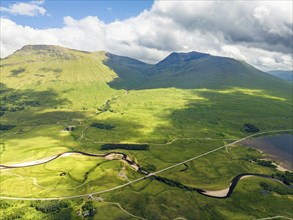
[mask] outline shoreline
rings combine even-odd
[[[252,148],[258,151],[261,155],[261,159],[258,160],[263,160],[272,162],[273,165],[275,165],[277,170],[284,172],[289,171],[289,172],[293,172],[293,168],[292,164],[293,156],[292,158],[293,149],[290,138],[292,138],[293,140],[293,135],[285,133],[286,134],[272,135],[258,137],[254,139],[242,141],[240,144],[241,146],[248,147]],[[290,135],[288,141],[288,136],[286,135]],[[271,139],[271,138],[275,138],[276,139]],[[291,161],[290,158],[290,154],[291,156]]]

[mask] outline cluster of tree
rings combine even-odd
[[[101,107],[97,109],[98,111],[103,112],[110,111],[111,109],[110,102],[112,101],[108,100],[101,106]]]
[[[261,182],[260,185],[264,190],[272,192],[275,192],[282,195],[293,195],[293,189],[286,187],[273,186],[265,182]]]
[[[184,190],[191,191],[197,191],[198,189],[191,187],[187,186],[183,184],[178,181],[169,179],[164,177],[157,176],[153,176],[151,177],[158,181],[162,182],[170,186],[177,187]]]
[[[19,219],[23,219],[25,212],[22,208],[14,207],[13,203],[8,202],[1,200],[0,203],[0,209],[3,209],[4,213],[4,215],[0,216],[1,219],[4,220],[10,220]],[[6,210],[13,210],[13,212],[9,211],[6,212]]]
[[[32,202],[31,202],[30,206],[43,213],[47,215],[48,219],[62,219],[67,220],[72,219],[72,218],[71,214],[72,210],[69,203],[62,201],[44,201],[40,202],[38,201],[34,201]]]
[[[271,176],[274,177],[275,177],[279,179],[285,183],[285,184],[290,185],[288,184],[293,183],[293,172],[286,171],[283,173],[278,173],[274,175]]]
[[[0,110],[2,113],[3,115],[6,111],[13,112],[24,110],[25,107],[23,106],[8,106],[10,107],[5,106],[1,106],[0,109]]]
[[[149,149],[149,145],[145,144],[114,144],[108,143],[110,144],[103,144],[100,149],[103,150],[110,150],[117,149],[134,150],[147,150]]]
[[[253,124],[248,123],[244,124],[244,131],[247,132],[251,133],[255,133],[260,131],[260,129],[256,126]]]
[[[64,127],[64,131],[70,131],[71,132],[75,130],[75,126],[69,126],[65,128]]]
[[[24,219],[24,215],[25,215],[24,211],[18,209],[18,210],[13,213],[10,213],[4,216],[3,215],[3,220],[11,220],[20,219]]]
[[[44,213],[60,212],[61,210],[62,209],[70,207],[68,206],[70,205],[66,202],[62,201],[43,201],[41,202],[37,201],[33,201],[30,206],[35,208],[36,210],[41,212]]]
[[[116,127],[114,125],[99,123],[93,123],[89,126],[94,127],[99,129],[103,129],[110,130]]]
[[[94,206],[92,201],[88,201],[82,206],[81,210],[82,208],[82,214],[85,218],[87,216],[92,217],[96,214],[96,210],[95,206]]]
[[[10,204],[2,200],[0,200],[0,209],[6,209],[10,207]]]
[[[71,208],[68,208],[60,210],[60,212],[54,213],[50,213],[48,217],[48,219],[55,219],[70,220],[72,219],[72,210]]]
[[[4,125],[0,124],[0,130],[9,130],[17,126],[13,125]]]
[[[241,158],[244,160],[251,161],[260,165],[263,166],[272,168],[276,168],[277,167],[272,161],[266,160],[257,159],[255,156],[246,154],[247,155]]]
[[[264,160],[256,160],[256,161],[259,165],[267,167],[276,168],[277,166],[273,164],[273,162],[272,161]]]

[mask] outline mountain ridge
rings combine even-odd
[[[272,71],[268,71],[267,73],[282,79],[288,81],[293,82],[293,70],[270,70]]]
[[[206,88],[221,89],[225,87],[242,87],[262,89],[267,89],[277,87],[289,89],[289,85],[285,82],[257,69],[245,62],[226,57],[214,56],[206,53],[202,53],[194,51],[188,52],[174,52],[170,54],[156,64],[150,64],[125,56],[121,56],[104,51],[88,52],[52,45],[27,45],[17,51],[2,61],[3,65],[19,66],[19,68],[35,63],[42,66],[46,66],[48,62],[56,68],[70,68],[80,62],[78,68],[87,69],[91,72],[88,79],[101,79],[114,89],[137,89],[135,90],[173,87],[188,89],[199,88]],[[73,74],[77,70],[72,70],[69,77],[80,78]],[[18,72],[17,68],[9,70],[11,71]],[[102,78],[95,74],[103,74]],[[31,70],[35,72],[41,68]],[[23,75],[22,72],[19,76]]]

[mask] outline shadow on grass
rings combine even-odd
[[[63,141],[59,134],[61,130],[69,126],[73,126],[77,127],[74,132],[70,132],[72,137],[72,144],[79,141],[79,139],[84,133],[85,137],[82,143],[87,143],[87,139],[91,142],[102,140],[110,143],[114,140],[125,140],[140,136],[140,130],[144,127],[136,123],[119,118],[104,120],[96,119],[100,117],[95,115],[90,115],[85,111],[79,111],[69,110],[65,107],[72,104],[68,99],[61,98],[59,94],[52,90],[42,91],[34,91],[30,89],[26,90],[17,90],[7,87],[3,84],[1,84],[0,95],[2,105],[1,109],[5,114],[1,117],[3,124],[13,125],[15,126],[9,133],[14,133],[14,138],[21,139],[25,139],[29,137],[26,135],[20,135],[31,129],[35,130],[31,133],[35,136],[44,136],[49,137],[58,141]],[[110,124],[114,126],[111,130],[90,127],[95,121],[104,124]],[[56,106],[65,106],[64,109],[56,108]],[[96,146],[94,150],[99,150]],[[82,130],[89,126],[85,131]]]
[[[2,83],[0,83],[0,95],[1,107],[4,108],[11,109],[15,108],[23,110],[23,109],[27,109],[31,107],[37,107],[40,109],[42,109],[50,107],[52,108],[57,105],[66,104],[70,104],[70,101],[66,99],[60,97],[56,92],[52,90],[40,91],[35,91],[31,89],[22,90],[18,90],[6,87],[6,85]]]
[[[20,74],[25,72],[27,70],[24,68],[19,67],[21,68],[11,70],[11,75],[9,76],[14,77],[16,77]]]
[[[141,83],[149,77],[147,76],[151,73],[153,66],[154,65],[144,63],[140,61],[130,58],[107,53],[106,55],[107,57],[108,58],[103,61],[103,63],[116,73],[118,77],[109,83],[108,83],[112,88],[120,90],[121,89],[127,89],[127,90],[136,88]]]
[[[219,138],[228,138],[230,135],[235,136],[243,135],[243,128],[244,124],[249,123],[253,124],[262,129],[262,131],[267,130],[289,129],[292,128],[292,104],[287,100],[274,96],[270,96],[266,93],[257,91],[253,93],[254,90],[247,90],[247,93],[240,90],[223,90],[224,92],[217,90],[210,90],[205,89],[201,90],[194,90],[194,94],[197,96],[203,97],[203,100],[189,101],[184,108],[178,109],[170,109],[169,114],[163,116],[165,120],[170,122],[168,126],[164,126],[158,127],[154,130],[153,134],[162,133],[166,133],[173,134],[173,137],[195,137],[200,136],[213,137],[215,135]]]

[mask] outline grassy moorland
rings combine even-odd
[[[91,153],[121,152],[127,155],[145,170],[153,172],[217,148],[249,134],[243,130],[246,123],[252,124],[262,131],[292,129],[292,85],[255,69],[248,65],[231,59],[195,54],[174,54],[156,65],[149,65],[132,59],[103,52],[90,53],[52,46],[27,46],[1,61],[1,127],[1,164],[7,165],[31,161],[49,157],[67,151],[81,151]],[[50,201],[14,201],[2,200],[0,206],[0,216],[10,219],[18,217],[22,219],[82,219],[82,215],[89,212],[93,219],[134,219],[130,214],[149,219],[173,219],[178,217],[208,219],[250,219],[280,215],[293,217],[289,211],[292,204],[292,192],[282,184],[269,180],[253,177],[240,181],[231,197],[226,199],[209,198],[197,193],[166,184],[150,178],[111,192],[100,194],[102,200],[92,200],[88,197],[61,201],[55,205]],[[144,176],[130,167],[125,161],[76,155],[68,157],[62,157],[42,165],[13,169],[1,169],[1,196],[31,198],[63,197],[98,192],[120,185]],[[261,159],[263,155],[250,148],[233,146],[205,156],[157,175],[180,183],[187,186],[209,190],[219,190],[228,187],[230,182],[237,174],[247,172],[271,175],[281,173],[274,168],[251,162],[251,159]],[[113,149],[104,151],[102,146],[108,143],[134,144],[141,143],[150,146],[144,150]],[[269,191],[264,182],[270,186]]]

